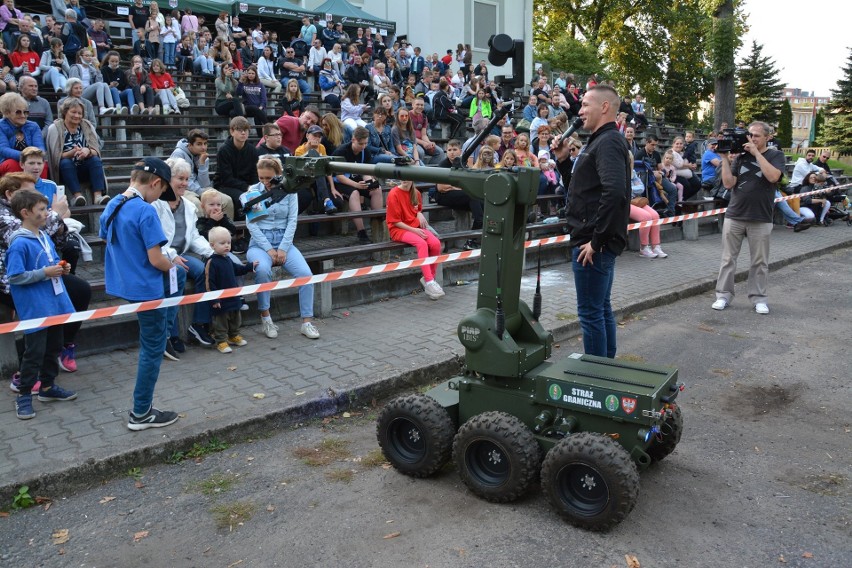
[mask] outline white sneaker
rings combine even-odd
[[[134,104],[130,109],[130,115],[136,116],[135,115],[140,115],[140,108],[138,104]]]
[[[765,315],[769,314],[769,309],[767,304],[765,303],[758,303],[756,304],[755,305],[755,310],[757,314]]]
[[[166,105],[165,104],[162,108],[162,115],[169,115],[171,111],[171,110],[170,106]]]
[[[100,115],[105,116],[113,114],[115,109],[114,108],[100,107],[99,112]]]
[[[728,302],[724,298],[720,298],[715,301],[711,306],[712,309],[717,310],[723,310],[728,306]]]
[[[432,300],[436,300],[445,295],[445,294],[438,284],[433,280],[424,284],[424,290],[427,296]]]
[[[262,330],[265,335],[269,338],[277,338],[278,334],[278,326],[274,324],[271,320],[262,320]]]
[[[303,322],[300,328],[301,334],[311,339],[317,339],[320,337],[320,333],[313,324],[314,323],[310,322]]]
[[[655,245],[657,246],[653,247],[652,252],[657,255],[658,258],[667,258],[668,254],[663,251],[660,246],[661,245]]]
[[[639,256],[646,258],[657,258],[658,255],[654,252],[652,250],[650,246],[645,246],[640,249]]]
[[[128,113],[128,108],[124,106],[119,106],[115,108],[115,114],[120,115],[127,115]]]

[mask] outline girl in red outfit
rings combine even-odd
[[[441,251],[441,243],[433,233],[428,230],[428,224],[422,213],[422,203],[420,191],[416,189],[412,181],[404,181],[398,186],[393,188],[387,196],[386,219],[391,239],[415,247],[418,258],[425,258],[429,256],[437,256]],[[421,283],[427,296],[434,301],[444,295],[444,291],[435,280],[435,275],[437,268],[435,264],[421,266],[422,275]]]
[[[11,53],[10,58],[14,68],[13,73],[18,77],[25,73],[29,74],[35,77],[40,73],[39,67],[40,59],[40,55],[30,50],[31,38],[26,35],[20,35],[17,41],[15,50]]]
[[[180,110],[173,92],[175,84],[170,74],[166,72],[165,67],[162,61],[158,59],[154,59],[151,63],[149,76],[152,87],[156,95],[158,95],[162,104],[163,114],[166,115],[172,112],[176,114],[181,114]]]

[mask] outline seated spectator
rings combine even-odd
[[[529,134],[521,132],[516,136],[514,149],[518,162],[518,167],[529,167],[538,168],[538,160],[537,155],[532,152],[530,145]]]
[[[39,53],[29,49],[32,41],[29,35],[18,35],[14,51],[10,55],[10,59],[13,67],[12,72],[17,79],[24,74],[28,74],[32,76],[37,77],[41,72],[39,67],[40,57]]]
[[[645,106],[641,96],[642,95],[636,94],[634,99],[631,104],[631,106],[635,123],[640,129],[645,129],[649,125],[645,115]]]
[[[320,87],[318,83],[318,76],[322,66],[322,61],[327,58],[327,50],[323,47],[320,39],[315,37],[312,41],[308,56],[306,71],[314,77],[315,90],[320,90]]]
[[[257,262],[256,271],[256,284],[271,282],[273,266],[281,266],[294,278],[312,276],[311,271],[298,248],[293,243],[297,225],[298,205],[296,194],[287,194],[281,200],[267,205],[267,216],[247,225],[251,239],[246,257],[249,263]],[[314,292],[312,283],[298,288],[300,314],[302,318],[300,333],[311,339],[318,339],[321,335],[312,323]],[[284,172],[281,163],[275,158],[263,158],[257,161],[255,177],[261,181],[250,188],[262,192],[270,189],[272,179]],[[278,334],[278,326],[273,323],[270,312],[270,292],[257,292],[257,298],[263,332],[268,338],[276,338]]]
[[[334,72],[342,79],[345,74],[345,67],[343,59],[343,52],[340,43],[335,43],[328,52],[328,58],[330,59]]]
[[[625,113],[627,122],[635,124],[634,118],[635,118],[631,99],[629,95],[623,97],[618,110],[619,113]]]
[[[375,66],[376,74],[373,76],[372,81],[374,90],[378,97],[389,93],[389,90],[393,83],[385,71],[386,67],[384,63],[379,63]]]
[[[674,139],[672,148],[673,156],[673,164],[677,172],[677,182],[683,186],[683,199],[688,199],[697,194],[701,187],[701,182],[694,174],[695,164],[689,162],[684,159],[682,153],[684,149],[684,139],[679,136]]]
[[[209,172],[208,134],[201,129],[191,129],[185,138],[178,141],[170,157],[186,161],[190,166],[190,171],[187,191],[183,194],[184,199],[191,201],[203,215],[200,199],[201,194],[212,187]],[[229,195],[222,194],[222,208],[230,217],[234,219],[234,201]]]
[[[452,101],[449,95],[450,85],[446,78],[441,78],[439,85],[439,89],[433,98],[433,110],[436,122],[448,122],[452,127],[449,134],[451,138],[455,137],[462,133],[465,125],[464,118],[459,114]]]
[[[536,96],[536,106],[543,104],[546,106],[550,106],[551,102],[550,91],[546,78],[542,76],[535,82],[535,86],[531,92],[531,96]]]
[[[495,167],[497,170],[502,168],[509,169],[513,168],[517,166],[517,157],[513,149],[504,149],[500,161]]]
[[[321,204],[326,214],[334,214],[337,210],[337,204],[342,204],[343,196],[336,190],[333,178],[329,176],[315,178],[310,187],[301,189],[297,192],[300,214],[308,209],[315,196],[317,203]],[[320,126],[315,125],[307,129],[306,142],[295,149],[294,156],[324,156],[328,155],[323,139],[324,133]]]
[[[131,116],[140,114],[140,106],[136,104],[136,101],[133,88],[131,88],[128,82],[126,73],[119,68],[120,60],[119,52],[113,51],[109,51],[103,59],[101,66],[104,82],[108,85],[114,101],[119,101],[125,108],[129,108]]]
[[[0,39],[0,95],[8,91],[16,91],[16,79],[12,72],[12,68],[13,64],[10,58],[4,42]]]
[[[616,127],[619,133],[624,134],[625,132],[627,122],[627,114],[623,112],[619,112],[616,116]]]
[[[823,195],[813,195],[811,196],[805,196],[800,198],[800,208],[799,213],[806,218],[814,220],[814,224],[818,226],[826,226],[831,223],[831,220],[826,218],[832,202]],[[826,179],[824,173],[810,172],[806,177],[803,184],[793,193],[807,193],[823,187],[824,183]]]
[[[391,132],[392,128],[387,122],[387,112],[382,106],[377,106],[373,111],[372,115],[373,121],[366,126],[369,136],[367,148],[372,156],[371,163],[375,164],[384,163],[393,163],[397,156],[394,151]]]
[[[370,76],[369,67],[364,63],[360,54],[354,54],[353,63],[346,71],[345,77],[349,84],[356,84],[360,85],[365,97],[365,101],[376,97],[377,95]]]
[[[831,173],[831,168],[828,162],[830,155],[829,151],[824,150],[820,153],[820,157],[815,159],[812,164],[824,170],[826,176],[826,181],[827,185],[832,186],[838,185],[834,177]],[[31,113],[31,120],[33,120]]]
[[[193,51],[193,72],[204,77],[215,78],[215,63],[210,54],[210,50],[206,38],[199,37]]]
[[[144,68],[142,56],[136,55],[131,58],[131,67],[126,73],[127,82],[134,95],[134,99],[140,108],[140,114],[155,114],[159,112],[154,104],[154,91],[151,85],[148,73]]]
[[[162,108],[162,114],[167,115],[171,113],[180,115],[181,112],[179,108],[173,91],[176,86],[172,77],[166,70],[162,61],[158,59],[154,59],[151,63],[149,77],[153,91],[159,98]]]
[[[103,60],[107,53],[113,49],[113,43],[107,31],[105,31],[105,23],[103,19],[99,18],[93,21],[92,27],[87,33],[95,45],[96,53],[97,60]]]
[[[629,125],[625,127],[624,134],[626,142],[627,140],[628,145],[631,155],[635,155],[635,153],[639,150],[639,146],[635,138],[635,126]]]
[[[194,68],[194,45],[191,39],[190,35],[184,35],[176,47],[175,60],[175,69],[176,73],[191,76]]]
[[[45,142],[50,178],[65,185],[67,193],[72,195],[74,206],[85,206],[87,202],[82,192],[81,181],[88,180],[91,185],[94,202],[100,205],[106,204],[111,197],[106,194],[107,186],[106,179],[100,155],[101,141],[96,132],[95,125],[84,118],[84,106],[77,100],[69,96],[60,106],[59,111],[60,117],[47,128]]]
[[[14,32],[18,32],[20,23],[23,19],[24,15],[20,10],[16,8],[13,1],[4,1],[0,8],[0,21],[3,41],[6,46],[14,45],[14,40],[13,36]]]
[[[260,82],[269,90],[275,93],[280,93],[283,87],[280,81],[276,78],[275,71],[275,61],[271,47],[267,46],[262,50],[262,55],[257,62],[257,71]]]
[[[349,142],[351,138],[351,130],[344,126],[336,114],[331,112],[323,114],[319,124],[324,133],[322,142],[326,148],[334,149],[341,145]]]
[[[80,102],[85,110],[84,114],[84,118],[93,124],[97,125],[97,118],[92,103],[88,100],[82,97],[83,89],[82,80],[72,77],[68,79],[66,86],[66,97],[60,98],[57,102],[57,108],[67,99],[74,99]]]
[[[436,204],[456,210],[470,211],[472,218],[471,230],[481,231],[483,224],[483,201],[471,197],[460,188],[447,184],[437,184],[437,191],[435,195]],[[453,167],[453,163],[462,156],[461,143],[454,139],[447,142],[446,157],[437,167],[448,168]],[[464,250],[474,250],[479,248],[479,241],[474,238],[466,241],[463,247]]]
[[[352,130],[360,126],[366,126],[366,122],[360,117],[369,105],[360,103],[361,86],[357,84],[350,84],[347,88],[345,95],[341,103],[341,111],[340,118],[345,126]]]
[[[788,190],[797,194],[797,189],[806,183],[806,176],[811,173],[820,173],[824,170],[813,163],[816,155],[815,149],[808,149],[805,154],[805,158],[798,158],[795,164],[788,186]]]
[[[237,95],[241,97],[243,108],[245,115],[254,119],[259,138],[263,136],[263,126],[267,120],[266,110],[267,106],[267,95],[265,86],[258,80],[256,67],[252,65],[245,70],[241,77],[237,89]]]
[[[664,178],[675,185],[677,189],[677,200],[681,202],[684,198],[684,188],[682,184],[678,179],[677,170],[674,164],[674,153],[672,149],[668,149],[663,155],[662,162],[660,166],[660,170]],[[667,196],[664,194],[660,196],[668,203]]]
[[[581,106],[579,91],[576,84],[570,83],[568,89],[562,94],[571,110],[566,113],[572,118],[579,115],[580,106]]]
[[[630,220],[635,222],[656,221],[661,217],[650,205],[645,193],[645,185],[633,169],[633,159],[632,154],[630,159],[632,176],[631,180],[632,198],[630,204]],[[660,228],[658,224],[650,227],[641,227],[639,231],[640,249],[639,256],[650,259],[657,258],[664,258],[668,256],[660,247]]]
[[[28,76],[23,76],[19,85],[20,93],[28,103],[29,111],[29,120],[33,121],[42,129],[48,124],[53,121],[53,113],[50,104],[43,98],[38,95],[38,85],[35,79]]]
[[[307,129],[311,126],[318,124],[320,120],[320,116],[318,108],[309,104],[297,118],[286,114],[282,115],[275,123],[280,129],[282,134],[282,144],[289,149],[294,149],[301,145],[305,137]]]
[[[528,100],[528,104],[523,108],[523,119],[530,123],[534,120],[539,116],[538,99],[534,95],[530,95]],[[546,109],[547,107],[545,104],[544,106]]]
[[[721,166],[721,157],[716,151],[718,144],[717,138],[708,138],[706,141],[706,149],[701,159],[702,181],[702,187],[709,189],[715,181],[717,169]]]
[[[414,99],[409,117],[412,127],[414,130],[419,151],[418,153],[425,162],[429,164],[433,164],[441,162],[444,157],[444,153],[440,146],[431,141],[429,135],[429,122],[424,111],[425,105],[423,96],[419,96]]]
[[[103,80],[103,75],[96,65],[94,59],[94,52],[87,47],[78,51],[77,58],[77,63],[71,66],[70,77],[80,79],[83,87],[82,97],[97,105],[101,116],[109,115],[114,113],[127,115],[128,109],[122,106],[120,101],[113,101],[112,95],[107,84]]]
[[[241,100],[237,94],[237,87],[238,83],[234,76],[234,70],[233,65],[229,63],[225,63],[220,68],[220,76],[216,78],[215,83],[216,90],[215,109],[216,113],[221,116],[227,116],[231,118],[238,116],[245,116],[245,110]]]
[[[42,54],[39,67],[41,74],[43,84],[52,88],[57,93],[65,89],[70,72],[70,66],[63,52],[63,46],[61,40],[55,38],[50,40],[49,49]]]
[[[549,125],[545,124],[538,127],[537,136],[531,144],[531,151],[538,157],[542,151],[548,152],[548,158],[550,158],[549,151],[551,141],[553,136]]]
[[[394,124],[392,131],[392,138],[397,155],[406,156],[416,165],[422,165],[415,133],[410,120],[410,112],[405,108],[401,108],[396,112]]]
[[[294,117],[298,117],[308,104],[302,99],[302,94],[297,79],[290,79],[287,83],[283,97],[280,98],[279,107],[282,113]]]
[[[255,166],[259,157],[255,147],[247,143],[250,126],[246,118],[241,116],[236,116],[230,119],[229,130],[229,136],[225,142],[219,145],[217,152],[217,168],[215,185],[218,190],[230,196],[236,206],[241,195],[253,184],[257,183],[257,172]],[[242,209],[235,211],[235,220],[241,220],[244,216]]]
[[[306,67],[303,61],[297,58],[293,47],[286,47],[284,56],[280,61],[282,72],[280,73],[282,86],[291,79],[296,80],[303,95],[309,93],[311,89],[306,80]]]
[[[159,219],[167,241],[162,247],[162,253],[174,263],[184,267],[194,283],[194,294],[206,291],[204,258],[211,256],[213,252],[209,244],[197,231],[198,211],[194,203],[184,198],[188,185],[191,168],[190,164],[179,158],[170,158],[166,161],[171,171],[171,187],[176,199],[169,201],[158,199],[152,203]],[[211,314],[210,302],[197,302],[193,308],[192,322],[188,332],[204,347],[212,345],[209,333]],[[164,356],[175,359],[174,352],[180,353],[185,350],[180,335],[176,311],[173,318],[167,322],[169,329],[169,339]],[[182,286],[178,290],[179,295],[185,294]]]
[[[660,183],[666,195],[665,200],[667,204],[665,212],[667,216],[674,216],[677,199],[677,187],[670,181],[663,176],[660,167],[662,163],[662,157],[656,149],[659,141],[654,135],[648,134],[645,138],[645,145],[634,154],[635,161],[644,161],[654,172],[655,180]]]
[[[383,196],[382,189],[378,181],[373,176],[353,174],[337,174],[335,180],[335,188],[343,198],[347,200],[350,211],[362,211],[362,201],[369,199],[370,209],[381,209],[383,204]],[[342,157],[346,162],[368,164],[372,163],[373,157],[367,148],[369,137],[369,133],[365,127],[357,127],[353,133],[351,141],[338,147],[332,155]],[[363,219],[359,218],[353,219],[357,232],[357,237],[360,243],[365,244],[372,242],[366,231]]]
[[[685,131],[685,144],[683,152],[683,157],[685,161],[696,166],[693,170],[695,171],[700,170],[700,158],[698,154],[700,146],[699,142],[695,140],[694,132],[690,131]]]
[[[323,65],[318,78],[320,85],[322,100],[336,111],[339,111],[341,107],[341,99],[343,95],[343,85],[346,83],[334,68],[331,59],[326,58],[323,62]]]
[[[428,223],[422,212],[422,196],[413,181],[403,181],[399,186],[392,188],[388,196],[387,205],[386,220],[391,240],[409,245],[415,248],[419,259],[440,255],[442,247],[441,242],[429,229]],[[421,283],[427,296],[432,300],[436,300],[444,296],[444,292],[436,280],[437,264],[421,265],[422,278]]]
[[[19,93],[6,93],[0,97],[0,113],[4,117],[0,121],[0,157],[4,161],[0,165],[0,174],[21,171],[20,161],[22,149],[33,146],[44,151],[45,145],[41,130],[35,122],[28,120],[29,108],[27,101]]]

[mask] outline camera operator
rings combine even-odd
[[[724,310],[733,299],[736,262],[744,238],[748,239],[751,262],[747,287],[748,295],[758,314],[768,314],[767,295],[767,281],[770,237],[772,229],[773,207],[777,184],[781,178],[786,159],[782,152],[766,147],[771,129],[765,122],[754,122],[749,125],[747,137],[749,141],[743,145],[743,153],[730,157],[728,148],[717,150],[722,156],[721,176],[725,187],[732,188],[730,203],[727,210],[722,231],[723,250],[720,269],[716,285],[716,300],[711,307],[716,310]]]

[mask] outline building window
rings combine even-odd
[[[477,0],[473,2],[473,48],[486,51],[489,49],[488,44],[488,40],[493,34],[497,33],[498,13],[498,8],[497,4]]]

